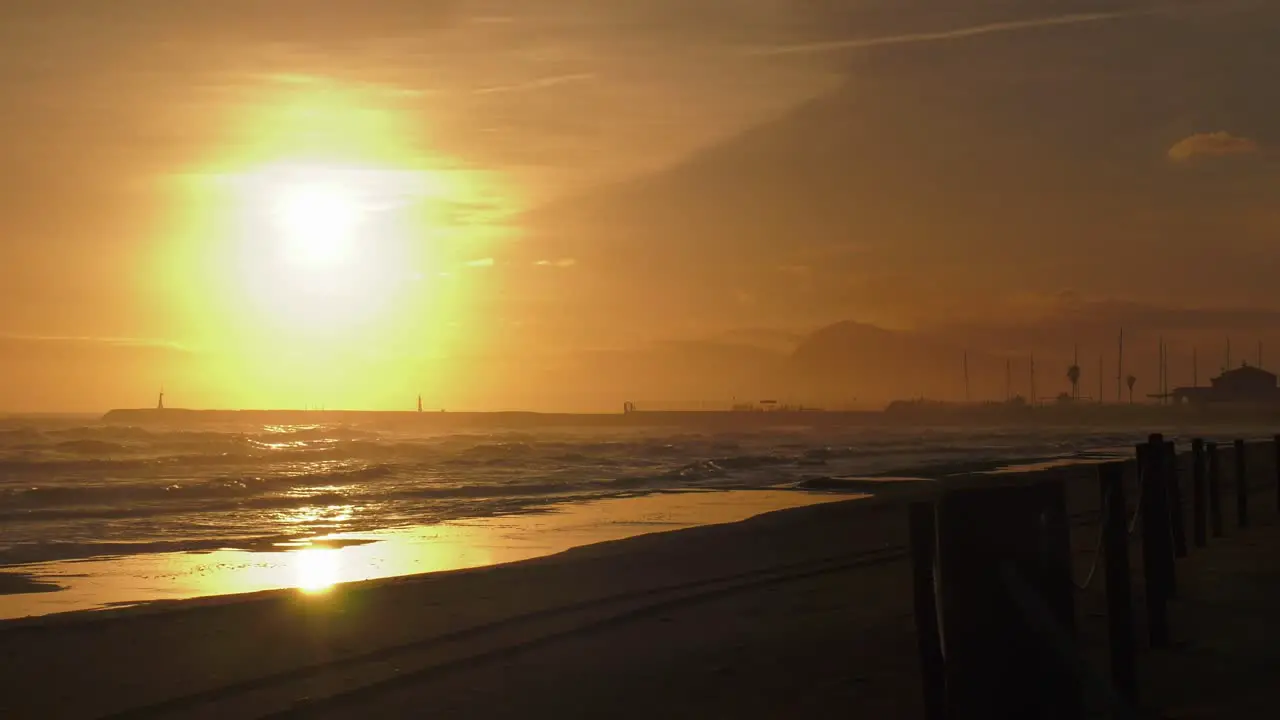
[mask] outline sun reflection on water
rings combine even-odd
[[[300,525],[313,526],[319,523],[336,524],[345,523],[352,520],[357,509],[356,505],[344,504],[316,505],[301,507],[274,513],[272,517],[273,521],[279,524],[290,526],[296,526]],[[314,491],[308,494],[298,493],[292,496],[304,498],[320,494],[342,492],[343,488]],[[289,533],[298,532],[296,528]]]
[[[381,578],[481,567],[545,556],[587,544],[612,541],[660,529],[735,522],[764,512],[850,498],[846,495],[815,495],[751,490],[735,492],[664,495],[601,501],[562,507],[551,513],[475,519],[364,533],[331,533],[271,544],[270,549],[226,549],[204,552],[142,554],[41,564],[10,569],[66,587],[60,592],[0,596],[0,619],[79,609],[99,609],[119,604],[288,589],[318,597],[341,584]]]
[[[294,573],[294,584],[301,591],[308,594],[319,594],[327,592],[339,581],[341,572],[341,554],[339,550],[326,548],[308,548],[291,553]]]

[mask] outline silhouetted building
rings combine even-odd
[[[1172,395],[1176,404],[1280,404],[1280,387],[1277,383],[1277,375],[1262,369],[1245,364],[1238,368],[1226,371],[1217,377],[1211,379],[1211,385],[1207,387],[1180,387],[1173,390]]]

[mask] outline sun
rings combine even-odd
[[[352,259],[358,250],[362,221],[366,219],[360,200],[360,189],[333,179],[321,177],[316,179],[299,179],[284,181],[269,189],[272,217],[278,237],[278,250],[290,264],[303,268],[332,268]]]
[[[155,304],[155,314],[169,321],[192,351],[193,384],[217,389],[217,403],[250,406],[362,406],[398,404],[406,388],[421,389],[425,367],[453,368],[446,358],[498,326],[483,315],[502,275],[495,270],[465,265],[520,234],[517,212],[523,205],[517,184],[496,168],[479,167],[441,146],[432,132],[431,108],[390,86],[346,83],[321,76],[264,76],[224,107],[223,135],[165,181],[172,195],[146,279],[167,302]],[[438,370],[430,382],[446,383]]]
[[[359,271],[358,265],[378,250],[379,238],[373,223],[380,212],[378,205],[387,205],[385,172],[367,168],[347,168],[318,165],[281,165],[262,168],[244,176],[241,204],[246,211],[246,229],[260,262],[266,255],[280,261],[279,271],[293,275],[330,272],[345,268]]]
[[[420,194],[421,179],[415,174],[386,168],[305,163],[274,163],[232,175],[235,192],[234,206],[238,217],[233,243],[235,277],[249,314],[272,327],[272,331],[335,332],[374,321],[389,305],[392,293],[406,282],[413,254],[429,239],[413,222],[412,208]]]

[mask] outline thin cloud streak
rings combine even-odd
[[[523,92],[544,89],[572,83],[590,81],[597,77],[595,73],[576,73],[539,78],[527,82],[479,88],[472,92],[477,95],[487,95],[505,93]]]
[[[1048,27],[1092,23],[1133,17],[1150,14],[1155,11],[1143,11],[1073,14],[1028,20],[998,22],[944,31],[901,34],[889,36],[800,44],[758,49],[748,54],[755,56],[776,56],[825,53],[879,46],[930,42]]]
[[[13,334],[0,334],[0,342],[41,343],[67,343],[101,345],[115,347],[168,349],[183,352],[193,352],[179,342],[152,338],[105,337],[87,336],[29,335]]]

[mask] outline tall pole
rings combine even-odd
[[[1073,383],[1072,391],[1073,395],[1073,400],[1079,400],[1079,388],[1078,377]],[[1079,368],[1078,345],[1075,345],[1073,353],[1073,366],[1078,369]]]
[[[1163,382],[1162,393],[1165,397],[1163,403],[1168,404],[1169,400],[1168,396],[1169,384],[1169,350],[1167,342],[1164,346],[1163,361]]]
[[[1157,387],[1158,403],[1164,405],[1164,375],[1166,366],[1165,363],[1165,346],[1162,335],[1159,339],[1159,362]]]
[[[1169,350],[1167,342],[1164,346],[1163,361],[1164,364],[1162,376],[1163,380],[1162,395],[1165,395],[1163,402],[1169,405],[1168,391],[1169,393]]]
[[[1035,365],[1034,354],[1031,354],[1029,361],[1030,385],[1030,392],[1033,405],[1038,404],[1038,398],[1036,386],[1035,371]]]
[[[1117,368],[1117,404],[1122,403],[1122,393],[1123,371],[1124,364],[1123,360],[1124,342],[1124,332],[1122,328],[1119,335],[1118,363]]]

